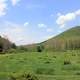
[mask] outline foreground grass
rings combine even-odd
[[[36,52],[28,52],[13,54],[8,54],[0,55],[0,80],[10,80],[7,78],[10,78],[8,77],[12,75],[16,76],[20,76],[22,74],[27,73],[31,73],[37,75],[37,76],[39,79],[40,80],[80,80],[80,76],[79,78],[80,74],[80,50],[72,50],[74,51],[58,52],[44,52],[40,53]]]

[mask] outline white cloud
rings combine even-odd
[[[11,2],[13,6],[17,5],[20,1],[21,0],[11,0]]]
[[[80,16],[80,9],[76,11],[75,14]]]
[[[77,16],[80,16],[80,10],[77,10],[77,11],[70,13],[68,13],[64,15],[60,15],[62,14],[58,13],[58,17],[59,15],[58,19],[56,21],[57,24],[60,25],[61,28],[64,28],[67,22],[71,21],[76,19]]]
[[[24,26],[28,26],[29,24],[29,22],[25,22],[24,25]]]
[[[44,24],[38,24],[38,27],[41,28],[45,28],[48,27]]]
[[[12,1],[11,2],[13,6],[17,5],[20,1],[21,0],[0,0],[0,17],[6,15],[8,7],[7,4],[8,6],[8,1]]]
[[[7,6],[7,2],[6,1],[8,0],[0,0],[0,16],[2,16],[6,15]]]
[[[5,22],[4,28],[2,28],[3,30],[1,34],[4,35],[8,36],[11,41],[15,41],[16,42],[20,40],[23,32],[24,30],[24,28],[21,28],[20,25],[9,22]]]

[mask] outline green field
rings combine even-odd
[[[15,53],[11,54],[4,54],[0,55],[0,80],[9,80],[9,76],[14,75],[12,76],[16,76],[16,77],[21,75],[27,73],[33,74],[37,76],[39,80],[80,80],[80,76],[79,78],[80,74],[80,50],[69,50],[65,52],[40,52],[42,53],[38,52],[26,52],[14,54]],[[24,79],[16,79],[18,80],[26,80]],[[14,80],[15,80],[15,79],[11,79]]]

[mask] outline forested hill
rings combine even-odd
[[[69,49],[76,49],[80,48],[80,26],[76,26],[78,27],[74,27],[64,32],[59,35],[48,40],[42,43],[45,47],[45,48],[49,50],[50,49],[62,50]]]
[[[36,51],[38,49],[49,51],[60,50],[65,50],[76,49],[80,49],[80,26],[75,26],[77,27],[74,27],[58,35],[57,36],[50,39],[41,43],[37,44],[28,45],[24,46],[29,50],[32,51]]]

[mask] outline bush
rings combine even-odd
[[[26,74],[22,75],[26,80],[38,80],[38,79],[35,75],[28,73],[30,74]]]
[[[13,76],[11,76],[10,75],[9,80],[15,80],[17,79]]]
[[[12,43],[11,47],[14,49],[18,48],[17,47],[15,43]]]
[[[49,61],[44,62],[47,64],[48,64],[51,62]]]
[[[11,49],[6,52],[10,53],[16,53],[17,52],[16,49]]]
[[[16,77],[12,75],[9,77],[9,80],[40,80],[34,75],[29,73],[27,74],[25,73],[21,75]]]
[[[22,46],[21,45],[18,49],[21,51],[28,51],[28,49]]]
[[[42,45],[38,45],[37,48],[37,52],[42,52],[44,48],[44,46]]]
[[[72,63],[69,61],[64,61],[64,65],[68,65]]]
[[[76,75],[80,75],[80,72],[77,72]]]

